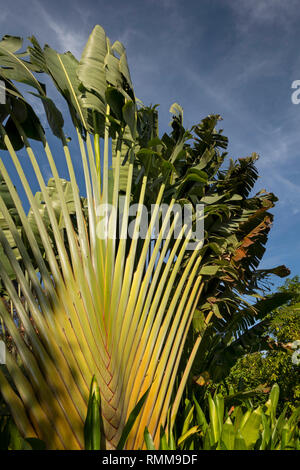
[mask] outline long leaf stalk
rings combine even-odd
[[[119,306],[116,312],[116,319],[120,318],[115,338],[117,339],[117,335],[119,334],[119,343],[115,341],[111,350],[114,361],[112,362],[108,355],[109,363],[105,358],[106,354],[102,356],[104,369],[98,366],[99,373],[98,377],[100,385],[100,389],[105,390],[108,384],[111,387],[115,386],[117,390],[120,385],[124,386],[124,381],[111,381],[110,377],[118,377],[118,374],[114,375],[109,374],[109,369],[113,363],[115,369],[118,363],[116,357],[122,358],[122,360],[119,364],[119,374],[123,369],[127,374],[130,369],[126,369],[126,365],[127,357],[131,350],[127,346],[125,357],[124,354],[124,341],[129,331],[132,330],[131,337],[133,337],[134,325],[130,322],[130,318],[133,318],[137,325],[134,329],[138,330],[139,319],[140,319],[138,312],[141,312],[143,303],[143,296],[145,299],[150,279],[150,274],[153,275],[154,260],[155,260],[157,256],[159,243],[161,243],[162,233],[152,254],[152,258],[148,265],[148,270],[145,280],[141,273],[143,273],[146,261],[146,256],[150,242],[150,236],[149,236],[146,245],[145,243],[143,254],[140,259],[137,270],[133,279],[133,285],[131,280],[133,272],[133,262],[135,258],[135,254],[136,240],[132,240],[127,262],[125,264],[123,283],[120,285],[119,298],[120,296]],[[66,207],[64,203],[62,204],[65,218],[66,226],[69,232],[71,249],[73,253],[73,256],[68,262],[69,258],[66,254],[56,220],[54,215],[52,212],[51,202],[48,197],[46,187],[38,168],[36,164],[36,161],[33,153],[29,147],[27,147],[28,153],[30,157],[37,176],[48,208],[52,226],[56,239],[57,248],[60,250],[60,258],[64,263],[61,265],[64,281],[60,280],[62,276],[56,267],[57,276],[56,280],[61,286],[67,283],[69,286],[74,285],[75,282],[79,282],[82,297],[87,306],[85,312],[89,307],[89,322],[92,329],[87,328],[87,325],[79,319],[78,315],[74,314],[74,310],[69,307],[69,315],[72,311],[72,322],[79,327],[76,334],[77,336],[82,329],[83,331],[83,336],[81,336],[79,341],[82,348],[84,340],[88,340],[89,348],[91,347],[99,353],[99,349],[103,348],[105,351],[105,329],[107,325],[106,323],[102,324],[98,316],[98,328],[102,329],[103,336],[96,339],[92,339],[97,331],[96,325],[91,324],[92,319],[97,310],[97,305],[95,305],[95,299],[90,299],[89,289],[94,289],[91,283],[88,290],[86,282],[85,284],[86,275],[84,275],[84,271],[90,272],[91,278],[95,272],[92,268],[92,264],[87,263],[87,259],[83,260],[83,266],[80,261],[81,268],[79,268],[79,255],[78,246],[75,242],[74,238],[74,234],[68,222],[69,217],[66,211]],[[186,241],[181,249],[175,263],[175,268],[167,285],[168,286],[166,291],[168,296],[163,300],[159,310],[159,315],[153,323],[155,328],[153,335],[158,335],[158,340],[159,345],[164,340],[159,325],[163,318],[163,313],[167,303],[167,299],[171,293],[171,288],[180,264],[181,259],[185,250]],[[44,228],[37,209],[34,204],[34,199],[29,189],[29,186],[24,175],[21,170],[20,173],[24,186],[27,190],[28,196],[35,211],[36,222],[40,224],[40,230],[43,235],[43,239],[45,243],[45,249],[48,245],[48,257],[51,259],[52,250],[48,239]],[[178,241],[173,249],[166,266],[165,270],[165,274],[160,282],[160,295],[155,296],[155,307],[150,308],[150,315],[154,320],[162,293],[163,283],[166,282],[168,269],[171,266],[177,252],[177,249],[180,245],[180,241]],[[117,439],[119,433],[113,432],[118,420],[115,407],[113,406],[107,414],[103,413],[106,420],[107,432],[111,429],[109,438],[110,440]],[[30,290],[25,288],[26,284],[26,278],[21,279],[24,285],[24,289],[25,293],[28,298],[28,302],[31,313],[35,313],[35,320],[41,334],[43,334],[43,325],[40,324],[37,311],[34,303],[30,296]],[[138,400],[141,395],[149,384],[151,384],[151,380],[147,379],[143,387],[140,388],[140,394],[137,388],[133,386],[133,395],[131,395],[131,400],[127,400],[128,404],[127,410],[133,409],[134,400]],[[124,400],[120,397],[124,394],[113,390],[112,388],[113,396],[110,392],[106,397],[110,403],[114,403],[118,405],[120,410],[121,402],[124,407]],[[138,378],[139,383],[143,383],[148,374],[145,373],[148,367],[153,367],[160,354],[161,347],[160,345],[155,356],[155,361],[149,362],[149,360],[142,359],[142,362],[146,365],[140,370],[145,370],[143,377],[145,378]],[[185,278],[184,276],[183,279],[179,287],[180,289],[177,296],[175,296],[169,310],[170,312],[164,324],[167,326],[163,329],[167,332],[168,324],[172,317],[172,310],[176,304],[176,302],[179,297],[179,293],[182,288]],[[19,313],[22,313],[22,319],[25,323],[26,318],[21,306],[18,302],[14,302]],[[10,151],[17,168],[20,168],[16,155],[11,146]],[[124,253],[125,247],[121,240],[118,249],[116,259],[118,259],[118,253]],[[162,253],[161,258],[158,264],[161,268],[163,259],[167,248],[167,243]],[[64,294],[62,293],[57,301],[61,302],[63,297],[65,300],[65,308],[66,306],[66,292],[64,288]],[[27,323],[27,333],[31,338],[35,336]],[[150,225],[148,236],[150,234],[157,214],[154,214],[152,222]],[[143,286],[143,294],[138,295],[138,289],[142,282]],[[155,344],[153,342],[153,346],[149,348],[149,352],[147,356],[150,358]],[[146,185],[146,178],[145,180],[142,193],[140,202],[143,202],[143,195]],[[140,347],[141,358],[144,356],[147,346],[141,350]],[[134,384],[133,376],[130,373],[128,382]],[[120,413],[124,422],[128,412]],[[137,314],[134,316],[134,305],[138,304]],[[75,270],[70,271],[69,262],[71,262],[74,266]],[[169,354],[170,346],[169,346],[165,353],[167,359]],[[124,266],[124,261],[119,255],[120,264]],[[181,302],[181,306],[185,304],[186,294]],[[157,202],[159,202],[162,196],[163,190],[162,189]],[[136,231],[138,228],[140,218],[138,218],[136,224]],[[103,372],[110,363],[110,367],[107,369],[108,375]],[[115,284],[121,280],[117,279],[113,281],[113,285]],[[151,296],[148,300],[149,307],[151,305]],[[12,290],[10,293],[12,298],[14,298],[14,294]],[[141,344],[143,344],[145,338],[141,337]],[[174,333],[177,324],[175,322],[173,329]],[[9,286],[8,279],[3,279],[6,281],[6,285]],[[151,409],[155,406],[153,400],[152,401]],[[58,191],[62,189],[59,186],[59,180],[58,183]],[[89,360],[90,364],[89,370],[91,370],[92,364]],[[148,323],[146,320],[146,326],[150,325],[148,319]],[[136,435],[139,435],[139,430],[136,430]],[[68,158],[68,153],[66,149],[66,158]],[[32,276],[32,269],[28,269]],[[154,378],[154,373],[152,373],[150,377]],[[27,264],[31,261],[26,258]],[[133,286],[130,295],[130,286]],[[49,153],[48,154],[50,161],[52,160]],[[128,446],[130,446],[131,439],[128,442]],[[186,287],[186,292],[188,292],[189,287]],[[37,283],[36,277],[34,280],[35,284]],[[61,289],[61,288],[57,290],[57,295]],[[59,316],[58,318],[63,320],[63,317]],[[43,356],[39,356],[39,360],[41,360]],[[128,220],[128,209],[127,211],[127,222]],[[142,317],[145,318],[145,311]],[[18,343],[19,348],[21,347],[19,341]],[[61,196],[63,199],[63,193],[61,192]],[[114,398],[113,402],[111,402],[111,398]],[[109,423],[113,423],[113,427],[109,424]],[[95,360],[95,355],[93,355],[93,359]],[[134,372],[136,369],[134,366],[133,368]],[[160,387],[155,387],[156,389],[160,389]],[[155,392],[153,391],[153,395],[155,396]],[[114,401],[116,397],[118,401]],[[142,422],[140,426],[144,426]],[[163,232],[166,227],[163,227]],[[120,271],[115,270],[115,273]],[[172,344],[171,339],[169,344]],[[170,365],[168,370],[171,370]],[[9,142],[8,143],[8,147],[10,147]],[[20,240],[18,240],[19,244],[20,246]],[[75,417],[72,418],[76,421]],[[8,185],[10,182],[8,179]],[[73,184],[73,190],[75,189]],[[125,307],[127,303],[127,309]],[[72,445],[74,447],[74,441]]]
[[[143,361],[137,371],[137,379],[146,387],[152,383],[149,395],[152,393],[156,395],[155,405],[148,400],[140,418],[140,429],[144,429],[146,425],[151,432],[158,431],[157,424],[157,418],[162,415],[156,413],[160,408],[162,402],[160,400],[164,401],[169,385],[169,375],[174,370],[174,366],[178,357],[178,349],[182,342],[182,338],[195,296],[197,294],[199,285],[201,278],[198,278],[191,292],[191,288],[196,272],[201,260],[200,256],[195,265],[187,285],[183,291],[182,291],[187,275],[187,269],[182,278],[180,284],[167,312],[164,319],[161,311],[165,306],[161,306],[153,325],[154,335],[150,335],[149,341],[147,347],[151,352],[150,356],[143,356],[147,363],[146,368]],[[180,301],[174,318],[170,327],[170,322],[174,307],[177,303],[180,293],[182,296]],[[195,255],[190,262],[189,270],[195,259]],[[164,343],[163,356],[160,359],[160,354]],[[180,252],[175,264],[180,263]],[[139,380],[144,369],[144,380]],[[145,374],[146,370],[151,370],[152,374]],[[172,281],[172,274],[169,281],[169,288]],[[169,327],[170,329],[165,344],[164,344]],[[134,397],[135,390],[133,388],[132,393],[132,397]],[[189,299],[186,306],[188,294],[190,294]],[[143,387],[140,392],[143,393]]]
[[[95,111],[93,111],[93,122],[95,131],[94,138],[95,159],[96,168],[99,185],[100,191],[101,189],[101,163],[100,142],[100,135],[98,129],[97,116]]]

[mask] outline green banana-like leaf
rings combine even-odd
[[[147,397],[150,390],[150,389],[146,391],[137,404],[130,414],[127,421],[125,425],[120,439],[117,446],[117,450],[121,450],[124,449],[127,439],[132,428],[145,402]]]
[[[99,107],[98,111],[104,113],[105,111],[105,101],[102,101],[102,107],[100,103],[104,98],[107,86],[106,79],[105,60],[108,50],[107,38],[105,32],[101,26],[97,25],[90,36],[82,54],[77,73],[79,80],[89,92],[94,92],[100,98]]]
[[[23,41],[21,37],[6,35],[1,39],[0,43],[0,47],[6,50],[7,51],[14,53],[18,51],[22,46],[23,45]]]
[[[122,142],[122,146],[120,141],[119,144],[117,139],[112,139],[112,173],[114,178],[119,174],[119,190],[125,193],[126,191],[127,184],[130,165],[130,161],[132,161],[133,153],[133,149],[131,137],[130,132],[126,125],[123,135]],[[117,148],[118,144],[120,146],[120,155],[118,159],[117,155]]]
[[[222,430],[221,439],[224,444],[226,448],[226,450],[234,450],[235,438],[235,433],[234,426],[230,418],[231,417],[228,417],[223,425]]]
[[[40,140],[40,130],[42,127],[39,119],[30,105],[25,100],[23,96],[13,83],[9,80],[3,77],[0,78],[4,84],[5,90],[5,103],[0,105],[0,119],[4,126],[5,130],[9,137],[15,149],[18,150],[22,148],[24,144],[13,120],[13,115],[21,123],[29,139]],[[0,136],[0,148],[6,150],[5,144]],[[1,69],[0,67],[0,77],[1,75]]]
[[[30,86],[34,88],[38,95],[42,100],[49,124],[55,135],[59,137],[61,136],[61,128],[63,124],[63,120],[61,115],[53,101],[48,97],[46,97],[45,86],[37,80],[33,72],[40,63],[30,63],[27,61],[22,59],[23,54],[16,54],[14,49],[19,45],[21,48],[22,40],[20,43],[19,38],[14,38],[0,42],[0,76],[10,82],[12,80],[20,82]],[[23,124],[23,128],[28,138],[38,138],[40,141],[39,133],[35,131],[34,137],[28,133],[28,127],[29,123]],[[35,114],[31,112],[32,118],[38,122],[33,123],[35,128],[41,126]],[[26,103],[26,107],[30,110],[30,106]],[[14,134],[19,135],[18,131],[14,131]],[[11,120],[11,125],[15,126],[14,122]],[[18,145],[13,146],[18,150]],[[13,94],[17,94],[15,90]],[[32,128],[32,122],[31,124],[30,128]]]
[[[244,439],[247,448],[253,448],[254,445],[258,439],[260,434],[260,430],[262,419],[262,411],[260,407],[253,411],[252,412],[246,421],[242,426],[240,430],[240,432]]]
[[[152,437],[149,432],[147,427],[146,426],[144,433],[144,437],[145,443],[147,450],[156,450]]]
[[[85,450],[105,450],[102,448],[103,438],[102,434],[103,428],[101,413],[101,405],[100,390],[94,375],[91,382],[90,391],[88,405],[87,410],[87,414],[84,425],[84,446]]]

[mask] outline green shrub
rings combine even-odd
[[[192,400],[186,399],[183,414],[177,416],[174,427],[161,431],[160,450],[294,450],[300,450],[300,434],[299,427],[300,407],[295,410],[288,419],[286,415],[287,407],[277,418],[276,414],[279,396],[279,387],[276,383],[272,388],[267,401],[264,405],[256,408],[246,405],[231,406],[230,396],[224,397],[218,393],[213,397],[209,394],[208,401],[208,412],[205,414],[194,395]],[[151,435],[146,428],[144,437],[147,449],[155,449]]]

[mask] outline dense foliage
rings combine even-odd
[[[240,359],[233,367],[229,375],[226,380],[227,383],[233,385],[236,391],[242,390],[245,391],[254,389],[263,384],[266,389],[276,383],[280,386],[281,391],[279,405],[281,411],[286,404],[291,411],[300,406],[300,389],[299,376],[300,370],[296,358],[296,352],[300,344],[294,347],[293,343],[300,339],[300,284],[299,277],[298,276],[287,280],[283,286],[278,289],[279,292],[291,294],[291,298],[287,303],[269,313],[266,318],[267,321],[265,330],[262,334],[270,338],[269,349],[262,351],[250,352]],[[253,399],[256,404],[261,403],[263,398],[258,396]]]
[[[43,49],[33,36],[25,53],[21,52],[22,39],[6,35],[0,43],[0,75],[6,87],[6,103],[0,105],[0,147],[17,171],[29,208],[26,212],[6,166],[0,159],[0,232],[1,250],[0,273],[1,288],[0,311],[2,336],[6,344],[6,366],[0,369],[0,388],[25,445],[43,440],[47,449],[117,448],[124,445],[128,450],[144,446],[145,428],[147,440],[157,447],[164,432],[171,436],[185,399],[189,400],[190,382],[221,381],[236,361],[250,348],[261,350],[267,340],[260,333],[266,328],[266,314],[288,301],[290,293],[280,292],[270,296],[259,296],[259,288],[271,275],[286,276],[289,272],[283,265],[267,270],[259,270],[273,219],[271,210],[277,200],[273,194],[263,191],[252,194],[257,179],[256,154],[226,163],[228,140],[218,128],[220,115],[209,116],[188,130],[184,128],[182,108],[177,104],[171,106],[171,133],[160,136],[157,107],[147,107],[135,98],[124,47],[118,40],[111,44],[101,26],[95,26],[79,61],[69,52],[61,54],[46,45]],[[236,446],[222,435],[224,412],[221,397],[209,398],[211,429],[200,446]],[[204,238],[199,239],[184,225],[181,239],[175,236],[175,206],[188,203],[192,206],[191,229],[200,217],[197,205],[203,206]],[[78,142],[73,153],[65,133],[63,117],[40,78],[52,79],[61,96],[66,100]],[[16,86],[15,81],[32,88],[34,97],[43,103],[45,116],[57,142],[53,146],[36,112]],[[265,434],[262,446],[286,447],[293,437],[270,443],[268,431],[275,422],[275,411],[270,412],[273,422],[268,424],[268,412],[248,410],[244,418],[258,415]],[[145,205],[149,223],[146,238],[140,237],[142,214],[131,215],[129,208],[134,201]],[[40,190],[34,194],[20,156],[26,151]],[[69,180],[60,178],[57,163],[61,155],[68,170]],[[41,153],[53,173],[48,182],[43,178]],[[124,196],[123,218],[119,225],[117,214],[120,195]],[[226,428],[243,428],[239,415],[231,424],[226,416]],[[258,444],[237,435],[238,448]],[[98,209],[108,204],[117,210],[101,215]],[[162,214],[159,209],[162,202],[168,204],[167,214]],[[7,443],[11,424],[3,424]],[[84,195],[79,192],[79,178],[84,180]],[[219,405],[218,430],[213,410]],[[197,245],[193,252],[186,248],[191,240]],[[132,238],[125,236],[130,225],[134,226]],[[79,155],[81,171],[74,170]],[[283,414],[279,422],[286,424]],[[296,427],[290,423],[290,433]],[[150,214],[153,203],[157,208]]]

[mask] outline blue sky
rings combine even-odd
[[[300,274],[300,106],[291,102],[291,85],[294,80],[300,80],[300,6],[298,0],[161,0],[88,0],[84,2],[75,0],[31,1],[11,0],[1,6],[0,27],[1,36],[7,34],[27,37],[34,34],[42,44],[48,43],[61,52],[71,50],[78,59],[90,33],[95,24],[102,25],[110,39],[122,41],[126,48],[136,95],[146,104],[160,104],[160,132],[166,131],[170,120],[169,109],[173,102],[179,102],[184,110],[184,125],[189,128],[208,114],[217,113],[223,117],[222,127],[225,135],[229,137],[229,153],[232,158],[247,156],[255,151],[260,155],[258,166],[260,177],[256,186],[257,191],[264,188],[275,193],[279,200],[274,211],[275,218],[266,253],[261,266],[267,268],[282,264],[289,266],[292,275]]]

